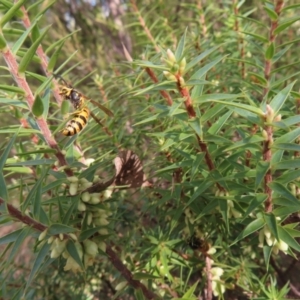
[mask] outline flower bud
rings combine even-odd
[[[179,66],[179,70],[180,74],[183,74],[186,66],[186,58],[185,57],[180,61]]]
[[[168,48],[166,52],[167,54],[168,60],[171,62],[175,63],[176,62],[176,58],[173,52],[169,49]]]
[[[98,247],[102,252],[106,252],[106,244],[103,242],[98,242]]]
[[[277,122],[281,121],[282,117],[281,113],[280,115],[279,113],[274,119],[275,122]]]
[[[48,231],[48,227],[47,229],[40,233],[38,240],[41,241],[46,237]]]
[[[79,182],[77,181],[79,180],[78,177],[74,176],[69,176],[71,177],[67,177],[67,180],[71,183]]]
[[[272,107],[268,104],[266,106],[266,114],[265,112],[266,121],[269,123],[273,122],[274,116],[274,111]]]
[[[76,194],[78,190],[78,184],[76,181],[75,183],[71,183],[69,187],[69,191],[70,195],[76,195]]]
[[[89,202],[89,201],[91,197],[90,193],[89,192],[85,192],[81,194],[81,200],[84,202]]]
[[[75,241],[77,241],[78,240],[76,235],[73,233],[69,233],[69,236]]]
[[[219,278],[223,275],[224,271],[222,268],[218,267],[215,267],[211,269],[211,273],[213,278]]]
[[[95,193],[91,194],[91,196],[90,203],[92,204],[96,204],[100,203],[100,199],[101,201],[100,196],[102,194],[98,193]]]
[[[98,252],[98,247],[96,243],[92,241],[87,239],[88,240],[83,241],[83,242],[85,253],[93,257],[95,257]]]
[[[78,206],[77,210],[78,209],[80,211],[86,211],[86,205],[81,201],[79,201]]]
[[[289,247],[288,244],[281,240],[280,239],[277,245],[278,248],[285,253],[286,253]]]
[[[163,71],[163,73],[168,80],[171,81],[175,81],[176,82],[177,81],[176,76],[171,73],[168,71]]]

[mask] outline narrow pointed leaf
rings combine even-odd
[[[34,56],[38,47],[48,31],[50,29],[51,25],[50,25],[44,29],[43,33],[41,33],[40,37],[35,41],[27,51],[23,57],[19,65],[18,71],[23,74],[26,70],[28,65],[31,63],[32,59]]]
[[[25,0],[20,0],[12,6],[1,18],[0,24],[2,28],[3,28],[6,23],[16,15],[20,15],[21,12],[19,10],[22,5],[27,1]]]

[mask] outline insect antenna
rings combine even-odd
[[[63,75],[53,73],[54,78],[59,79],[64,83],[67,87],[72,88],[71,84],[70,84],[67,82],[66,81],[62,76]]]

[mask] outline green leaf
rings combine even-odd
[[[48,234],[51,235],[57,235],[61,233],[64,234],[75,232],[77,231],[77,229],[63,224],[51,224],[48,230]]]
[[[4,50],[5,49],[7,44],[5,39],[3,35],[1,33],[0,35],[0,50]]]
[[[210,70],[227,56],[223,56],[221,57],[220,57],[207,64],[201,68],[197,70],[194,74],[191,75],[190,80],[193,79],[204,79],[206,74],[207,74],[209,70]]]
[[[65,40],[62,40],[55,51],[50,58],[49,62],[48,63],[47,69],[49,72],[53,72],[54,69],[58,58],[60,54],[62,47],[64,46]]]
[[[275,46],[273,42],[271,42],[267,49],[265,53],[265,57],[267,60],[271,60],[273,58],[275,51]]]
[[[271,146],[271,148],[277,149],[281,149],[287,151],[300,151],[300,145],[296,144],[286,143],[276,143]]]
[[[287,28],[291,26],[291,25],[299,20],[299,16],[295,17],[289,20],[284,22],[277,27],[274,31],[274,34],[277,35],[281,32]]]
[[[256,175],[255,186],[255,190],[259,189],[258,188],[265,176],[270,167],[270,163],[266,161],[259,161],[256,166]]]
[[[251,212],[253,212],[256,208],[261,207],[265,200],[266,200],[267,196],[266,194],[258,194],[258,193],[254,195],[256,196],[251,197],[251,199],[248,207],[245,213],[244,214],[244,218],[247,218]]]
[[[205,155],[204,153],[197,153],[193,164],[192,163],[191,174],[191,178],[190,180],[192,181],[194,177],[198,174],[200,169],[201,169],[200,165],[202,164],[203,159]]]
[[[0,194],[0,195],[4,200],[8,200],[8,196],[5,181],[3,175],[3,169],[6,163],[7,159],[14,144],[17,136],[17,132],[12,138],[5,148],[0,158],[0,169],[1,177],[0,184],[1,182],[1,187],[3,190],[1,188]]]
[[[39,181],[37,186],[36,189],[35,196],[32,204],[32,208],[33,216],[36,218],[34,219],[40,220],[40,216],[41,202],[42,196],[41,181]]]
[[[268,270],[269,266],[270,256],[271,258],[272,252],[272,248],[274,248],[266,245],[265,246],[264,244],[263,249],[264,258],[267,270]]]
[[[276,21],[278,18],[278,16],[276,12],[272,9],[270,7],[264,6],[264,9],[267,13],[271,20]]]
[[[70,255],[77,263],[82,269],[83,271],[84,269],[84,268],[83,264],[76,247],[73,241],[72,240],[68,240],[66,247],[67,250]]]
[[[8,258],[7,259],[5,263],[7,267],[11,262],[17,253],[18,252],[19,252],[22,246],[22,244],[25,238],[29,236],[32,231],[33,230],[29,227],[24,227],[20,232],[12,248]]]
[[[300,246],[299,244],[290,234],[284,227],[278,226],[278,231],[280,240],[284,241],[286,243],[292,248],[299,252],[300,250]]]
[[[0,90],[3,90],[4,91],[17,93],[23,95],[25,94],[24,90],[20,88],[15,86],[5,85],[0,85]]]
[[[14,4],[1,18],[0,24],[2,28],[3,28],[6,23],[10,21],[10,19],[17,15],[18,16],[20,16],[20,12],[23,15],[19,10],[22,5],[27,1],[25,0],[20,0],[16,3],[14,3]]]
[[[285,102],[289,95],[296,81],[294,81],[286,87],[275,96],[270,103],[270,105],[274,111],[274,115],[276,116]]]
[[[299,201],[299,199],[294,196],[285,186],[278,182],[274,181],[270,183],[269,184],[268,186],[274,191],[283,197],[289,200],[295,204],[296,205],[298,205]]]
[[[233,102],[228,102],[216,100],[212,100],[210,99],[205,101],[209,102],[213,102],[223,104],[225,106],[231,106],[245,110],[253,113],[258,115],[259,116],[264,116],[264,112],[259,108],[254,107],[249,105]]]
[[[43,102],[40,96],[38,94],[35,98],[32,108],[32,112],[35,116],[39,118],[41,115],[42,117],[42,115],[44,111],[44,107]]]
[[[276,218],[274,214],[270,213],[266,214],[264,214],[264,218],[266,222],[266,224],[270,230],[273,236],[278,240],[279,240],[278,230],[278,226]]]
[[[182,58],[184,50],[185,44],[186,35],[187,31],[187,28],[186,28],[184,33],[179,42],[175,52],[175,57],[177,62],[181,62],[180,61]]]
[[[222,46],[223,45],[220,45],[216,46],[206,50],[202,53],[194,58],[188,63],[187,64],[185,70],[185,74],[188,71],[205,58],[213,52]]]
[[[20,234],[23,230],[23,228],[21,229],[19,229],[8,234],[4,236],[0,237],[0,245],[7,244],[13,242],[15,242]]]
[[[222,116],[215,122],[214,122],[210,128],[209,127],[208,133],[214,135],[218,134],[219,132],[226,123],[229,118],[232,114],[232,111],[229,111]]]
[[[193,299],[197,299],[194,294],[194,293],[199,282],[200,281],[198,281],[194,283],[183,296],[182,298],[185,299],[189,299],[189,298]]]
[[[31,46],[27,51],[21,60],[19,65],[18,70],[20,73],[24,73],[26,70],[28,65],[31,63],[32,59],[34,56],[38,47],[39,45],[40,47],[41,42],[50,28],[52,26],[50,25],[44,29],[40,36]]]
[[[193,129],[199,138],[203,137],[202,136],[202,129],[201,122],[199,118],[195,117],[196,118],[189,119],[188,122],[189,126]]]
[[[27,38],[30,33],[32,32],[33,28],[35,28],[36,24],[39,20],[41,18],[37,18],[36,20],[35,18],[33,22],[32,22],[30,27],[26,29],[16,42],[14,44],[12,48],[12,53],[16,55]]]
[[[266,44],[269,41],[268,38],[265,37],[254,33],[252,32],[244,31],[242,31],[240,32],[246,34],[244,35],[249,35],[262,42]]]
[[[254,135],[252,136],[247,137],[240,141],[236,142],[232,145],[227,148],[226,147],[226,151],[230,151],[234,149],[245,147],[249,147],[250,144],[256,144],[261,142],[264,141],[264,138],[261,136]]]
[[[272,167],[274,170],[287,169],[293,169],[300,168],[300,160],[298,159],[294,159],[296,160],[288,160],[279,162],[274,164]]]
[[[27,289],[30,285],[34,276],[36,276],[38,271],[43,263],[45,259],[45,258],[49,253],[51,245],[46,242],[43,245],[39,251],[37,256],[34,262],[30,273],[29,278],[27,278],[26,283],[25,292]]]
[[[235,244],[239,241],[243,239],[254,232],[258,231],[260,229],[265,225],[265,220],[262,218],[258,218],[260,219],[257,219],[248,224],[245,228],[239,235],[236,239],[231,245],[231,246]]]
[[[78,239],[80,242],[85,240],[92,236],[93,235],[98,232],[98,230],[102,229],[106,226],[100,226],[96,227],[85,230],[80,233],[80,235]]]

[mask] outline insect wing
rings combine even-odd
[[[91,99],[90,98],[90,102],[91,102],[100,109],[104,112],[109,116],[112,117],[114,116],[113,112],[101,104]]]

